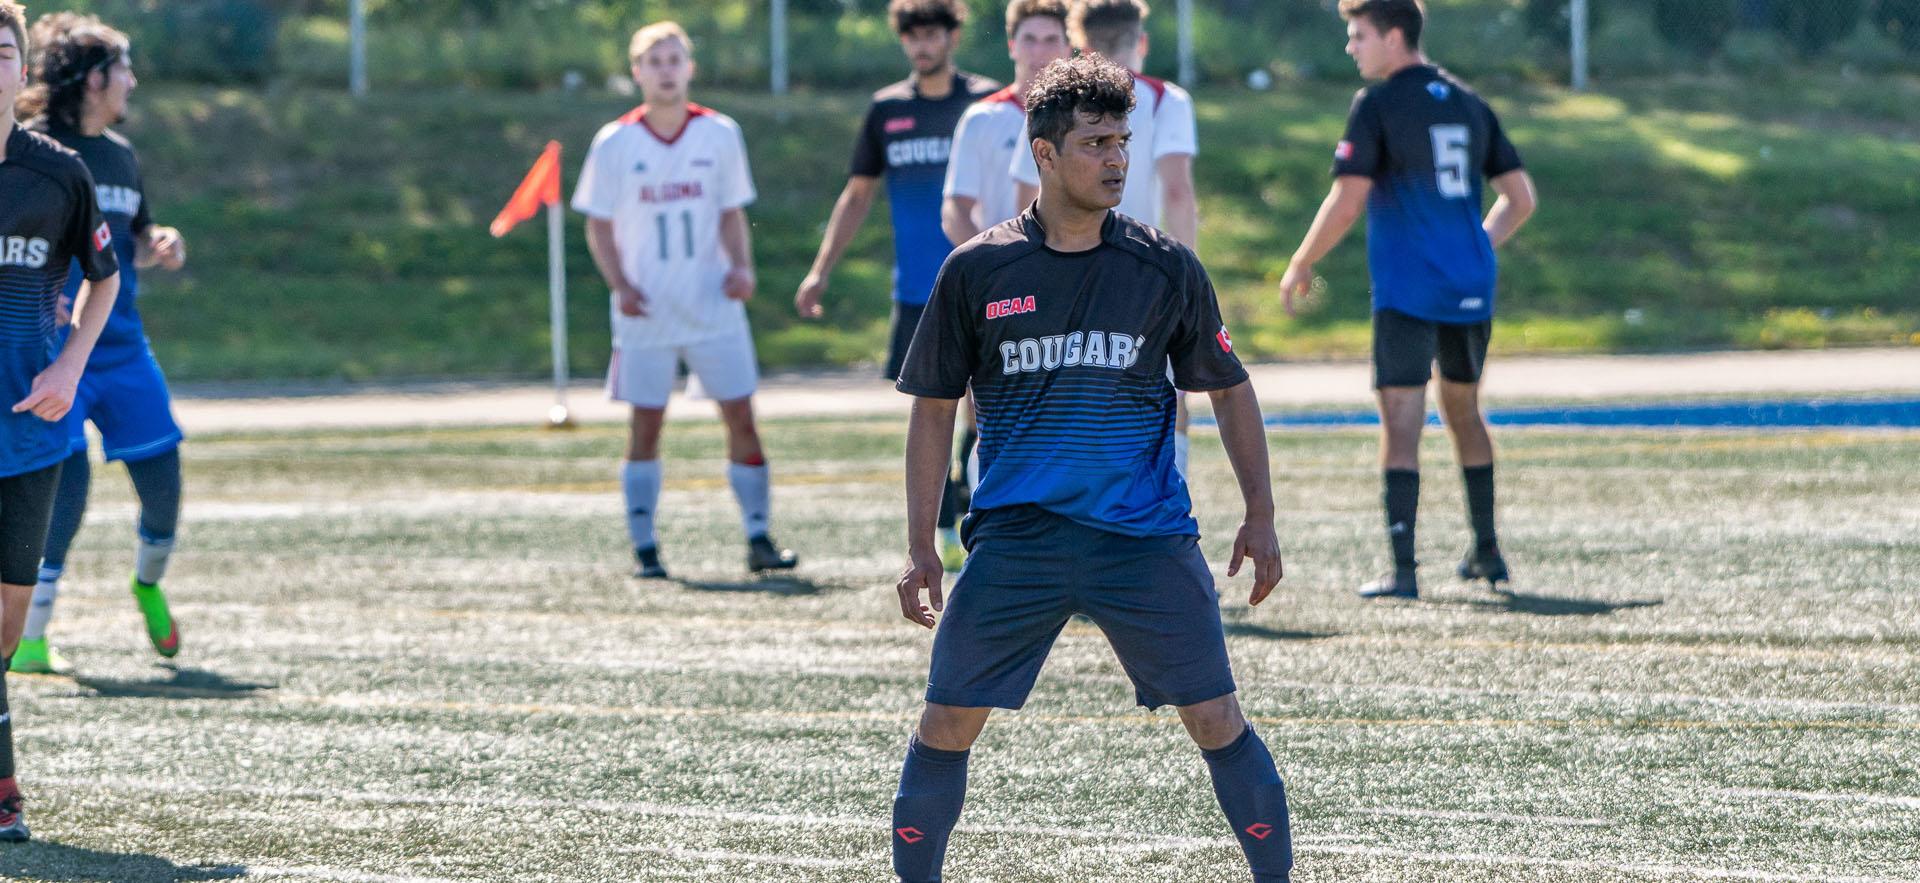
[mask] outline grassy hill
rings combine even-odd
[[[145,276],[143,303],[157,351],[175,379],[540,376],[547,361],[544,231],[535,223],[495,241],[484,228],[546,139],[566,144],[569,187],[594,129],[631,104],[619,96],[445,92],[377,95],[361,104],[331,92],[145,85],[126,130],[142,151],[157,218],[185,229],[193,249],[187,272]],[[1515,352],[1920,342],[1920,81],[1744,83],[1698,79],[1622,87],[1602,96],[1486,83],[1543,191],[1543,212],[1505,254],[1498,348]],[[1258,357],[1312,357],[1365,352],[1367,307],[1363,236],[1353,235],[1321,268],[1330,283],[1324,306],[1296,321],[1282,316],[1273,293],[1278,276],[1325,190],[1330,147],[1338,138],[1351,88],[1305,84],[1261,94],[1227,90],[1200,93],[1202,248],[1243,351]],[[826,322],[799,324],[790,306],[840,184],[865,92],[772,96],[707,92],[696,97],[737,117],[746,131],[762,199],[752,209],[762,290],[750,309],[769,367],[871,361],[883,346],[890,255],[882,205],[835,276]],[[605,293],[591,268],[577,216],[568,217],[568,251],[576,374],[602,371],[607,345]]]

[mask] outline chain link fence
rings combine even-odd
[[[144,76],[198,81],[275,82],[332,88],[369,84],[375,89],[462,88],[539,89],[600,84],[624,70],[624,39],[639,24],[669,16],[685,23],[696,38],[705,82],[737,88],[780,86],[826,89],[884,82],[900,76],[901,61],[886,23],[883,0],[53,0],[36,4],[36,11],[70,8],[97,12],[133,36]],[[1581,84],[1700,73],[1760,77],[1801,70],[1859,74],[1920,73],[1920,0],[1429,0],[1428,45],[1437,59],[1465,75]],[[1257,70],[1276,80],[1353,78],[1335,0],[1158,0],[1149,23],[1154,46],[1147,72],[1199,85],[1241,83]],[[989,73],[1006,68],[1001,0],[975,0],[959,62]],[[355,10],[364,13],[364,66],[353,65]]]

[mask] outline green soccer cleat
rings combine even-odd
[[[56,650],[49,646],[47,639],[43,638],[34,639],[22,639],[13,656],[9,669],[11,673],[30,674],[68,674],[72,669],[67,660]]]
[[[156,652],[164,658],[174,658],[179,651],[180,643],[179,630],[170,613],[166,599],[160,587],[143,583],[136,576],[132,582],[132,592],[145,620],[147,634]]]

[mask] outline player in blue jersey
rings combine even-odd
[[[1363,77],[1382,82],[1362,91],[1353,103],[1345,137],[1335,149],[1334,184],[1282,279],[1281,290],[1289,314],[1313,286],[1313,265],[1332,249],[1363,212],[1368,216],[1368,251],[1374,314],[1374,379],[1382,422],[1384,498],[1394,571],[1360,588],[1362,597],[1417,597],[1415,522],[1419,492],[1418,445],[1426,417],[1425,390],[1437,361],[1441,410],[1463,472],[1475,542],[1456,569],[1462,579],[1483,579],[1496,588],[1510,578],[1495,535],[1493,448],[1477,397],[1495,309],[1496,249],[1511,237],[1536,209],[1534,186],[1491,108],[1463,84],[1428,61],[1419,48],[1425,8],[1419,0],[1342,0],[1338,9],[1348,23],[1348,50]],[[1483,184],[1492,186],[1498,198],[1482,218]]]
[[[62,465],[69,453],[68,435],[62,421],[75,402],[88,358],[112,311],[118,288],[118,271],[109,228],[97,209],[94,182],[79,157],[53,140],[17,126],[15,106],[25,87],[29,43],[22,6],[9,0],[0,0],[0,402],[9,406],[0,413],[0,664],[16,650],[29,606]],[[0,675],[0,840],[21,841],[29,838],[15,776],[12,726],[4,675]],[[56,305],[71,262],[77,260],[90,285],[74,306],[74,329],[62,343],[55,335]]]
[[[1252,605],[1265,599],[1282,576],[1263,427],[1255,392],[1235,355],[1208,277],[1190,248],[1116,211],[1126,184],[1128,119],[1135,97],[1130,73],[1095,55],[1050,64],[1025,96],[1033,151],[1042,181],[1036,205],[959,246],[945,263],[896,387],[914,398],[907,445],[909,565],[896,586],[903,616],[935,633],[925,707],[907,753],[892,815],[893,868],[903,883],[938,881],[949,837],[961,814],[969,752],[993,708],[1021,708],[1056,637],[1072,615],[1084,614],[1104,631],[1144,707],[1174,706],[1209,767],[1214,791],[1259,883],[1287,880],[1293,862],[1285,792],[1270,753],[1239,710],[1212,575],[1202,554],[1185,484],[1174,471],[1175,388],[1209,393],[1246,508],[1227,574],[1253,562]],[[934,545],[934,522],[958,400],[970,390],[977,405],[981,474],[964,527],[971,554],[947,602],[942,594],[943,565]]]
[[[812,320],[823,315],[822,301],[832,272],[865,219],[883,176],[890,207],[895,258],[890,342],[885,369],[887,380],[897,379],[909,343],[942,263],[952,247],[941,227],[942,189],[954,132],[963,113],[973,103],[1001,88],[992,80],[956,70],[952,58],[968,13],[965,0],[894,0],[889,5],[890,22],[913,68],[913,76],[877,91],[854,145],[849,178],[835,205],[813,265],[796,294],[795,305],[800,317]],[[952,470],[939,521],[952,555],[959,550],[954,524],[966,490],[963,452],[958,469]]]
[[[138,268],[157,266],[172,270],[183,266],[186,246],[178,230],[153,223],[138,158],[128,140],[109,127],[125,119],[130,92],[137,86],[126,36],[92,16],[54,12],[34,24],[36,91],[30,98],[38,112],[31,126],[79,154],[94,178],[98,208],[108,224],[121,273],[118,298],[90,358],[74,406],[65,418],[70,444],[22,642],[11,663],[17,672],[60,672],[68,667],[45,638],[69,549],[83,521],[90,484],[90,467],[85,423],[90,420],[100,432],[106,459],[123,461],[140,502],[131,589],[153,648],[164,658],[178,653],[181,637],[160,586],[173,547],[182,496],[181,431],[171,412],[169,388],[147,342],[138,308]],[[85,283],[83,268],[76,263],[66,280],[65,295],[71,300]]]

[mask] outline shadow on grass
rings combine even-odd
[[[1230,636],[1280,641],[1310,641],[1339,637],[1339,632],[1320,632],[1271,628],[1253,623],[1226,621],[1223,625],[1225,633]]]
[[[108,852],[42,841],[8,846],[0,852],[0,879],[29,881],[106,881],[117,883],[175,883],[179,881],[241,880],[249,870],[243,865],[183,866],[151,854]]]
[[[207,699],[242,699],[263,691],[276,689],[278,685],[234,680],[216,672],[194,669],[175,669],[165,679],[137,680],[74,676],[75,685],[91,690],[99,696],[111,698]]]
[[[1655,607],[1664,604],[1663,598],[1608,601],[1580,598],[1514,593],[1486,593],[1473,597],[1446,597],[1433,599],[1430,603],[1438,605],[1464,607],[1495,612],[1506,612],[1546,617],[1610,615],[1621,610]]]
[[[823,585],[808,579],[792,576],[769,576],[761,578],[713,581],[688,579],[675,579],[671,581],[687,589],[698,591],[740,593],[758,593],[780,596],[811,596],[843,587],[836,584]]]

